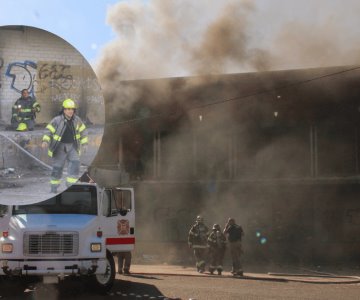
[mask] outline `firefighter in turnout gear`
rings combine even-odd
[[[209,270],[212,275],[216,269],[218,273],[218,275],[221,275],[223,269],[222,265],[224,257],[226,246],[226,239],[225,235],[221,232],[221,229],[219,224],[214,224],[211,232],[207,240],[208,246],[209,246],[210,262]]]
[[[62,108],[62,113],[51,120],[51,121],[46,127],[47,132],[44,135],[42,141],[42,146],[44,149],[48,148],[48,154],[52,159],[51,186],[51,192],[56,194],[61,181],[62,174],[65,163],[68,161],[68,175],[66,179],[66,186],[69,186],[78,181],[80,170],[80,157],[81,151],[85,152],[88,139],[85,125],[82,121],[76,114],[76,103],[71,99],[67,99],[63,101]]]
[[[197,216],[195,224],[191,228],[188,235],[188,241],[189,247],[193,249],[196,262],[197,271],[201,273],[205,271],[207,251],[208,228],[204,223],[202,216]]]
[[[36,113],[39,113],[41,109],[40,104],[33,98],[29,94],[28,89],[23,89],[21,92],[21,97],[18,99],[16,101],[12,108],[11,128],[18,131],[25,131],[30,130],[30,131],[34,130],[36,115]]]
[[[241,263],[242,247],[241,241],[244,234],[242,227],[240,225],[236,224],[234,219],[229,217],[228,221],[225,226],[224,233],[227,237],[232,260],[232,272],[230,272],[234,275],[238,275],[242,276],[243,272]]]

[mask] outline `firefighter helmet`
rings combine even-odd
[[[213,230],[220,230],[220,225],[218,224],[214,224],[213,226]]]
[[[16,127],[16,131],[25,131],[29,128],[27,128],[27,124],[22,122],[20,124],[19,122],[17,129]]]
[[[196,222],[201,223],[203,222],[203,217],[199,215],[198,215],[196,219]]]
[[[73,100],[69,98],[65,100],[64,99],[62,106],[64,107],[62,108],[72,109],[76,109],[76,105],[74,101],[75,100]]]

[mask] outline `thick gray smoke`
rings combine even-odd
[[[146,3],[136,1],[120,2],[109,8],[107,21],[116,33],[116,38],[105,47],[96,68],[106,99],[126,99],[126,101],[117,101],[115,106],[128,109],[139,96],[139,92],[135,90],[125,90],[120,83],[124,80],[232,73],[239,73],[249,71],[259,71],[357,64],[360,60],[360,37],[358,28],[356,11],[360,10],[360,4],[352,0],[346,7],[341,1],[304,1],[300,3],[277,1],[226,0],[222,1],[176,1],[154,0]],[[172,92],[165,85],[163,93]]]
[[[119,37],[106,47],[98,65],[98,71],[101,77],[106,77],[108,73],[113,78],[114,73],[124,79],[154,78],[215,73],[223,73],[242,68],[256,69],[265,54],[263,51],[249,46],[251,30],[249,20],[254,13],[256,9],[252,1],[224,1],[220,3],[214,2],[209,6],[209,1],[168,1],[158,0],[145,4],[120,2],[109,10],[108,21]]]
[[[336,65],[354,64],[359,61],[358,49],[360,45],[360,38],[358,34],[357,13],[360,7],[356,1],[348,1],[346,6],[340,1],[303,1],[299,3],[275,0],[270,3],[266,1],[235,0],[215,1],[175,1],[153,0],[146,4],[137,1],[119,2],[110,8],[107,20],[117,35],[116,39],[106,46],[98,65],[98,73],[105,78],[116,75],[123,79],[153,78],[236,72],[313,67],[320,67]]]
[[[342,1],[268,1],[234,0],[214,1],[202,0],[196,1],[186,0],[180,1],[154,0],[145,3],[136,1],[120,2],[109,8],[107,21],[116,33],[116,38],[104,48],[96,68],[107,105],[107,121],[112,122],[121,121],[119,115],[132,116],[136,118],[158,113],[154,108],[164,108],[170,101],[182,114],[187,110],[186,100],[216,101],[225,94],[221,92],[228,88],[224,82],[217,86],[220,74],[249,72],[359,64],[360,60],[360,39],[358,17],[360,6],[356,1],[348,1],[346,6]],[[173,133],[162,141],[167,156],[162,158],[177,165],[184,164],[184,170],[166,170],[171,177],[175,171],[183,178],[191,178],[192,169],[184,162],[185,153],[179,147],[193,143],[192,136]],[[234,191],[230,189],[228,198],[224,190],[221,201],[222,207],[217,207],[219,200],[215,197],[206,201],[211,206],[199,208],[199,213],[203,213],[214,221],[223,224],[231,212],[240,211],[235,202],[246,203],[246,191],[234,200]],[[299,149],[295,141],[277,140],[267,144],[256,153],[252,153],[247,149],[239,149],[247,155],[251,155],[260,167],[273,159],[279,143],[287,154],[307,150]],[[233,114],[233,106],[226,104],[217,116],[210,110],[204,113],[205,118],[211,117],[212,122],[203,122],[201,130],[210,131],[219,124],[232,118],[235,125],[240,126],[239,114],[248,122],[252,115],[246,111]],[[224,146],[222,132],[213,134],[209,143],[220,156],[229,149]],[[197,111],[191,111],[184,119],[189,123],[199,122]],[[238,143],[245,146],[250,135],[249,128],[245,127],[237,138],[243,138],[243,143]],[[230,79],[229,84],[230,98],[245,93],[236,89]],[[142,79],[157,78],[178,77],[199,76],[190,79],[184,78],[148,81]],[[168,117],[156,122],[178,121],[172,110]],[[261,213],[266,214],[265,206],[260,203],[258,212],[253,207],[252,216]],[[266,170],[281,177],[282,167]],[[243,220],[252,219],[242,211],[236,214]],[[218,169],[218,175],[227,172],[209,162],[209,166]],[[153,163],[144,161],[144,169],[153,168]],[[142,112],[142,104],[155,110]],[[272,88],[271,77],[267,82],[268,88]],[[117,133],[113,127],[111,131],[112,136]],[[179,130],[184,125],[176,122]],[[287,218],[292,219],[293,214],[288,214]],[[147,221],[142,220],[143,224],[145,229]],[[270,203],[264,197],[263,203]],[[244,170],[248,167],[244,161]],[[156,218],[148,222],[156,222]],[[281,164],[289,163],[284,160]],[[132,80],[141,80],[136,83]],[[209,85],[212,89],[206,90]]]

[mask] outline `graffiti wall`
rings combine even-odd
[[[89,65],[69,65],[54,61],[38,61],[38,66],[36,75],[35,86],[36,96],[38,101],[42,106],[43,112],[40,120],[44,120],[49,116],[57,114],[63,100],[69,98],[76,100],[79,106],[79,114],[82,118],[86,118],[93,123],[103,122],[104,114],[100,107],[104,107],[103,98],[101,94],[100,86],[95,75]]]
[[[20,97],[22,89],[28,89],[31,96],[36,98],[42,109],[37,116],[37,123],[46,123],[54,117],[60,110],[62,101],[68,98],[75,99],[79,106],[78,113],[81,117],[94,124],[104,124],[104,102],[99,84],[95,74],[90,66],[77,50],[62,40],[43,31],[29,28],[22,30],[10,30],[0,27],[0,38],[3,42],[0,46],[0,120],[2,124],[9,124],[11,117],[11,110],[13,103]],[[28,41],[26,45],[23,40]]]
[[[20,94],[22,89],[28,89],[30,94],[34,96],[34,83],[36,75],[37,66],[35,62],[31,61],[24,61],[22,62],[13,62],[9,64],[6,69],[6,75],[11,79],[10,84],[10,88],[19,93]]]
[[[6,83],[3,83],[0,76],[0,89],[11,89],[14,95],[13,102],[20,96],[21,90],[28,89],[31,96],[36,98],[43,110],[38,115],[38,122],[48,122],[53,116],[57,114],[64,99],[71,98],[77,101],[79,105],[79,114],[93,123],[104,123],[104,114],[100,108],[104,105],[102,94],[97,79],[89,65],[67,65],[54,61],[39,61],[35,62],[30,60],[11,62],[4,66],[4,59],[0,57],[0,70],[8,79]]]

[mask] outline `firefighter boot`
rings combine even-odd
[[[243,271],[238,271],[236,274],[236,275],[241,276],[243,276]]]
[[[205,271],[205,261],[201,261],[199,264],[199,273],[204,273]]]
[[[49,192],[54,193],[56,194],[57,192],[57,186],[53,185],[51,185],[51,191]]]
[[[130,273],[129,269],[124,269],[124,274],[126,275],[130,275]]]

